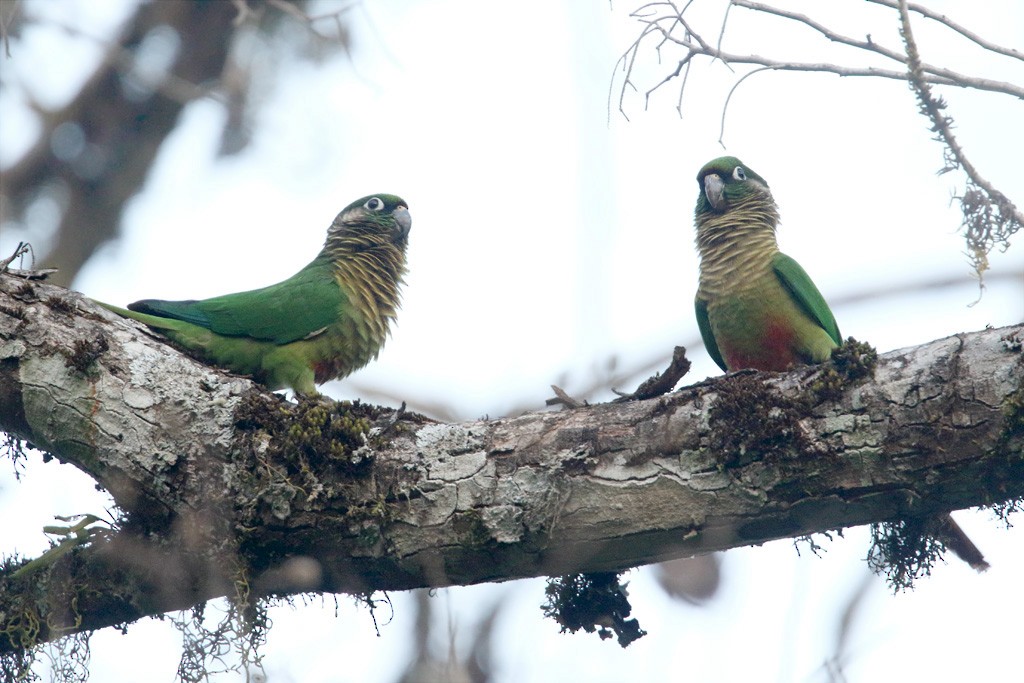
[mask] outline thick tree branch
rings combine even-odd
[[[0,427],[88,473],[109,490],[127,515],[111,530],[38,569],[0,573],[0,652],[70,632],[125,622],[231,593],[232,583],[245,582],[255,595],[313,590],[363,592],[609,570],[872,522],[994,503],[1024,494],[1022,391],[1024,325],[959,335],[882,356],[874,378],[838,384],[825,366],[781,375],[742,373],[685,388],[658,399],[447,425],[371,407],[314,400],[292,405],[247,381],[191,361],[131,321],[121,320],[73,292],[0,274]]]

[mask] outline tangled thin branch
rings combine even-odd
[[[1008,248],[1010,236],[1022,228],[1024,214],[1003,194],[982,177],[967,157],[952,131],[953,119],[944,113],[947,105],[943,99],[933,95],[929,84],[922,74],[921,61],[910,23],[909,9],[906,0],[898,0],[901,26],[901,34],[906,48],[910,86],[919,100],[919,109],[932,123],[932,130],[944,147],[944,166],[939,173],[962,169],[968,178],[966,187],[959,199],[963,216],[962,224],[972,265],[980,279],[988,266],[988,252],[997,245],[1004,249]]]
[[[760,55],[728,52],[721,48],[730,12],[726,12],[719,30],[719,39],[714,45],[703,37],[703,32],[695,29],[685,15],[694,2],[690,0],[681,6],[674,0],[646,3],[629,15],[643,25],[640,33],[619,58],[615,68],[623,73],[618,102],[619,113],[628,118],[625,108],[626,92],[641,90],[633,79],[637,61],[651,40],[655,40],[654,49],[660,58],[663,48],[675,46],[686,51],[672,70],[653,86],[644,91],[645,107],[653,93],[682,74],[679,98],[679,113],[687,74],[696,57],[706,57],[727,65],[756,65],[760,70],[776,70],[831,73],[841,76],[877,77],[909,81],[907,56],[903,51],[886,47],[868,35],[863,39],[854,38],[831,29],[807,15],[748,0],[729,0],[728,11],[734,6],[797,23],[806,26],[830,41],[865,51],[899,65],[892,69],[875,66],[845,65],[839,63],[780,60]],[[1001,93],[1024,99],[1024,86],[970,75],[921,61],[919,71],[922,82]],[[1024,59],[1017,50],[996,45],[983,39],[949,19],[916,5],[912,8],[989,51],[1016,59]],[[895,7],[897,2],[888,0],[870,0],[878,4]]]

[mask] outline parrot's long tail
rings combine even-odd
[[[990,566],[979,549],[948,513],[939,517],[938,521],[940,526],[938,536],[942,543],[958,557],[980,573],[987,570]]]
[[[99,305],[123,317],[133,319],[156,329],[177,330],[181,330],[183,326],[188,324],[183,321],[142,313],[94,300]]]

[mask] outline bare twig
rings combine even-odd
[[[16,247],[12,255],[0,261],[0,272],[6,272],[9,266],[14,260],[27,254],[31,254],[32,249],[30,244],[25,242],[19,242]]]
[[[732,0],[730,4],[791,20],[801,23],[818,32],[831,41],[879,54],[894,61],[905,62],[903,54],[898,51],[883,47],[869,37],[864,40],[859,40],[842,35],[828,28],[804,14],[785,10],[749,0]]]
[[[719,144],[724,148],[725,120],[731,98],[741,83],[748,77],[766,70],[772,69],[766,66],[751,71],[745,74],[736,81],[730,89],[723,104],[720,126],[720,134],[718,140]]]
[[[555,394],[555,398],[550,398],[546,400],[546,405],[551,406],[560,404],[570,409],[581,408],[587,406],[586,402],[582,402],[575,399],[570,396],[562,389],[555,385],[551,385],[551,388]]]
[[[939,14],[921,5],[909,2],[906,9],[938,22],[988,51],[1024,61],[1024,54],[1015,49],[1004,47],[987,40],[953,21],[944,15]],[[873,3],[896,9],[900,6],[898,0],[867,0]]]
[[[58,271],[54,268],[38,269],[34,269],[35,259],[35,255],[30,243],[24,242],[19,242],[12,255],[0,261],[0,273],[5,273],[20,278],[28,280],[44,280],[50,275]],[[29,256],[31,268],[25,269],[11,268],[10,264],[18,258],[22,258],[26,255]]]
[[[657,373],[643,382],[632,394],[626,394],[616,391],[620,396],[613,402],[621,402],[643,400],[663,395],[672,390],[679,381],[690,369],[691,363],[686,356],[686,349],[682,346],[675,346],[669,367],[662,373]]]
[[[727,64],[751,64],[775,70],[815,72],[827,72],[842,76],[869,76],[907,81],[907,71],[874,67],[846,66],[829,62],[782,61],[754,54],[739,54],[729,53],[709,46],[696,35],[680,37],[674,35],[655,20],[649,23],[649,30],[645,29],[644,35],[656,32],[661,34],[664,41],[671,42],[689,51],[684,60],[689,60],[696,56],[705,56],[721,60]],[[1024,99],[1024,87],[1001,81],[966,75],[953,70],[922,63],[921,67],[922,77],[925,82],[1002,93]],[[878,45],[872,41],[859,41],[836,33],[802,15],[771,8],[762,9],[757,3],[749,3],[744,0],[734,0],[735,4],[807,24],[835,42],[865,50],[891,59],[905,65],[907,60],[898,53]],[[639,49],[637,42],[630,50]]]

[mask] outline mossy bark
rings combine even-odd
[[[815,380],[826,368],[808,368],[785,374],[739,373],[652,399],[449,425],[370,406],[314,401],[290,404],[249,381],[192,361],[131,321],[121,320],[74,292],[0,276],[0,428],[82,469],[110,491],[124,513],[120,526],[27,575],[11,576],[17,567],[0,568],[0,615],[42,625],[35,642],[72,630],[99,628],[231,593],[232,580],[244,569],[256,595],[317,591],[367,592],[604,571],[850,526],[1001,502],[1024,494],[1020,394],[1024,368],[1024,326],[962,334],[880,356],[874,375],[815,393]],[[77,362],[65,352],[102,335],[108,347]],[[20,644],[10,621],[0,628],[0,653]],[[53,604],[58,576],[64,593],[80,595],[72,610]]]

